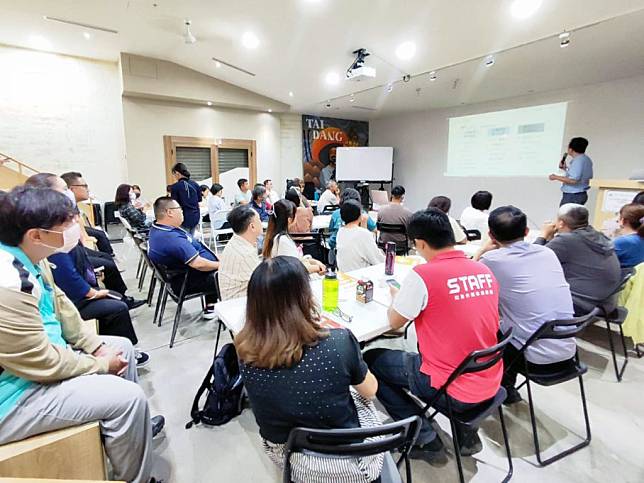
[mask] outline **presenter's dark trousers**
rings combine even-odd
[[[104,231],[94,228],[86,227],[86,231],[89,236],[97,239],[96,246],[99,251],[107,254],[113,257],[114,256],[114,252],[110,242],[107,236]]]
[[[588,198],[587,192],[585,190],[584,192],[572,193],[563,193],[560,205],[561,206],[565,204],[572,203],[583,205],[587,202]]]
[[[127,338],[135,345],[139,342],[132,324],[128,306],[124,301],[110,298],[102,298],[91,300],[82,300],[76,304],[81,316],[84,320],[97,319],[99,324],[99,335],[119,336]],[[118,293],[110,292],[114,295],[119,295]]]

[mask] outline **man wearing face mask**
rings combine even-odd
[[[53,282],[44,258],[58,251],[68,250],[78,242],[79,232],[72,203],[61,194],[53,190],[21,186],[0,196],[0,444],[21,440],[40,433],[99,420],[107,455],[111,461],[115,478],[138,483],[149,482],[152,463],[152,436],[163,427],[163,417],[151,418],[145,395],[138,385],[133,346],[123,337],[98,337],[85,328],[77,310]]]

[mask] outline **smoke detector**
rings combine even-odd
[[[197,42],[197,38],[193,35],[190,28],[191,24],[190,20],[186,19],[184,22],[185,28],[183,36],[185,44],[193,44]]]

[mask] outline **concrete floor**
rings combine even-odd
[[[217,322],[200,319],[200,303],[196,300],[186,304],[175,346],[169,350],[168,345],[175,305],[169,301],[162,327],[152,326],[153,308],[142,307],[132,312],[141,348],[151,354],[151,363],[140,372],[144,389],[149,398],[153,414],[164,414],[167,428],[155,440],[156,461],[153,475],[167,482],[193,483],[220,482],[278,482],[281,475],[263,453],[257,427],[251,410],[247,409],[237,418],[222,427],[196,427],[185,429],[194,395],[212,359]],[[590,446],[545,468],[536,467],[527,403],[523,402],[505,410],[514,465],[514,482],[612,482],[644,482],[644,360],[631,358],[622,383],[616,383],[604,327],[592,327],[580,342],[582,360],[590,367],[585,380],[593,438]],[[546,457],[560,448],[577,442],[584,429],[577,383],[573,381],[559,386],[535,389],[535,395],[541,444]],[[485,450],[473,457],[464,458],[466,480],[474,482],[500,482],[507,470],[498,418],[489,418],[480,429]],[[437,468],[420,461],[412,461],[414,482],[458,481],[455,461],[451,455],[448,464]],[[128,238],[115,246],[117,253],[126,260],[127,270],[124,274],[132,296],[144,298],[147,293],[147,281],[143,294],[138,294],[134,277],[138,256],[132,242]],[[439,418],[443,441],[451,446],[448,421]],[[406,347],[411,351],[416,344],[412,335]],[[225,333],[223,343],[231,339]]]

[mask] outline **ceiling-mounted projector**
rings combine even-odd
[[[371,54],[364,47],[353,52],[356,58],[352,64],[347,70],[346,77],[349,80],[358,81],[366,79],[376,78],[376,68],[365,66],[365,58]]]

